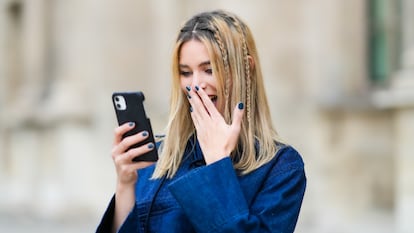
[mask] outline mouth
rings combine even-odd
[[[217,100],[217,95],[209,95],[210,100],[214,103],[212,104],[215,104],[216,106]]]

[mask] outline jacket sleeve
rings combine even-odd
[[[305,190],[306,180],[302,161],[300,156],[294,149],[285,150],[277,163],[268,174],[262,187],[250,205],[246,201],[230,158],[226,158],[204,167],[195,170],[177,180],[168,187],[198,232],[276,232],[293,232],[295,228]]]
[[[113,195],[109,204],[96,230],[96,233],[110,233],[112,228],[113,220],[114,216],[115,204],[115,195]]]
[[[96,233],[111,233],[112,231],[113,222],[115,209],[115,195],[113,195],[113,196],[101,220],[101,221],[96,230]],[[129,214],[124,222],[118,230],[117,232],[121,233],[122,232],[135,232],[139,233],[141,229],[139,219],[138,221],[137,212],[136,214],[137,209],[136,204],[133,209]]]

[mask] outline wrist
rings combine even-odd
[[[116,186],[116,194],[118,194],[131,193],[131,192],[135,193],[135,186],[134,184],[130,184],[120,183],[118,182]]]
[[[134,208],[135,200],[135,186],[133,185],[127,184],[117,183],[115,197],[115,211],[114,215],[113,232],[117,232],[117,230],[122,224],[133,209]]]
[[[116,189],[115,196],[115,200],[118,206],[122,206],[123,209],[132,209],[132,207],[135,202],[135,187],[133,186],[118,185]]]

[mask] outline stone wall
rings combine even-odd
[[[167,117],[170,82],[170,54],[179,25],[193,14],[205,10],[221,8],[233,11],[246,21],[254,33],[261,61],[274,122],[281,136],[298,149],[304,157],[308,180],[308,187],[296,232],[412,232],[414,226],[410,221],[413,203],[412,144],[414,119],[413,104],[413,38],[410,0],[401,0],[406,10],[402,17],[404,41],[401,70],[392,78],[392,83],[384,90],[373,90],[367,74],[366,3],[358,0],[342,1],[319,0],[307,1],[278,1],[269,0],[242,2],[233,0],[193,1],[120,1],[74,0],[70,1],[22,0],[0,0],[0,220],[0,229],[18,229],[18,224],[27,219],[42,219],[46,224],[85,222],[85,228],[90,231],[99,220],[114,190],[115,172],[110,155],[113,129],[116,125],[110,98],[111,92],[121,90],[144,90],[146,97],[146,107],[156,133],[162,133]],[[17,223],[15,228],[8,228],[7,222]]]

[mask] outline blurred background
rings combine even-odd
[[[101,217],[115,189],[115,170],[110,156],[113,132],[116,121],[110,98],[112,92],[123,90],[142,90],[146,96],[145,104],[155,132],[162,133],[166,123],[169,104],[171,52],[176,34],[182,22],[203,10],[224,9],[234,12],[247,22],[255,36],[275,125],[280,135],[300,151],[305,161],[308,185],[296,232],[335,233],[368,232],[414,233],[414,0],[258,0],[252,1],[218,0],[203,1],[199,0],[121,0],[0,0],[0,232],[93,232]]]

